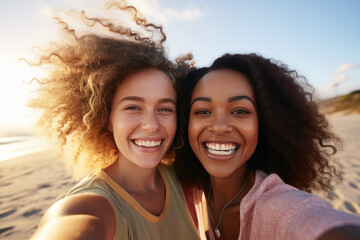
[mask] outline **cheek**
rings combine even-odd
[[[171,141],[172,141],[175,136],[177,129],[177,120],[176,116],[172,117],[169,118],[165,119],[164,119],[163,123],[163,127],[164,125],[166,129]]]
[[[139,120],[138,119],[129,117],[125,115],[120,115],[113,119],[112,120],[112,126],[113,130],[117,129],[119,131],[123,131],[129,129],[134,125],[136,125]]]
[[[191,147],[195,153],[196,155],[196,151],[198,147],[198,138],[201,131],[200,129],[201,129],[202,124],[198,121],[191,117],[189,118],[188,135],[188,139]]]
[[[251,152],[252,152],[251,154],[255,151],[258,141],[258,125],[257,121],[253,121],[246,125],[246,128],[244,128],[244,132],[246,136],[246,142],[249,147]]]
[[[250,148],[251,146],[252,151],[255,151],[256,145],[257,147],[258,139],[258,134],[257,130],[255,130],[249,134],[250,144]]]
[[[110,121],[114,139],[118,147],[125,146],[128,144],[128,139],[133,132],[137,127],[139,123],[139,119],[133,117],[133,118],[130,117],[126,115],[122,115],[118,114],[118,115],[114,116]]]

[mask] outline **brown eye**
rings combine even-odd
[[[234,111],[233,110],[232,114],[238,114],[236,115],[244,114],[248,114],[249,112],[249,111],[242,109],[238,109]]]
[[[141,109],[141,108],[135,105],[133,105],[125,107],[125,110],[134,111],[140,111]]]
[[[168,107],[161,107],[159,110],[159,112],[164,112],[167,113],[165,112],[172,113],[174,112],[174,110]]]
[[[197,110],[196,109],[195,114],[199,115],[210,114],[211,114],[210,111],[206,110]]]

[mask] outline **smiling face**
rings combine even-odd
[[[246,161],[250,158],[256,149],[258,138],[258,118],[255,105],[255,95],[248,79],[242,74],[233,70],[225,69],[211,71],[201,78],[195,87],[192,94],[188,133],[190,145],[195,154],[209,174],[214,177],[224,178],[228,177],[245,166]]]
[[[148,69],[134,74],[125,79],[119,86],[113,99],[111,114],[110,115],[108,128],[113,134],[115,141],[120,153],[119,161],[126,161],[129,163],[134,164],[142,168],[153,168],[157,166],[167,151],[173,140],[176,130],[176,93],[169,77],[161,71],[154,69]]]

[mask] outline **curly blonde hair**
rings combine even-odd
[[[84,24],[91,27],[98,25],[119,37],[110,37],[92,33],[78,36],[75,29],[71,29],[66,21],[59,17],[54,18],[64,27],[67,37],[39,55],[39,60],[29,64],[46,68],[48,76],[42,79],[36,79],[38,83],[37,94],[29,103],[30,107],[39,110],[40,114],[37,123],[60,147],[60,153],[66,164],[73,172],[75,177],[82,177],[92,171],[108,166],[118,158],[119,153],[112,134],[107,128],[113,98],[119,84],[131,74],[150,68],[161,70],[169,76],[175,84],[175,79],[184,76],[191,67],[190,61],[192,57],[188,55],[173,62],[166,57],[164,48],[162,44],[166,37],[162,31],[162,27],[156,26],[139,17],[136,8],[126,5],[122,2],[110,5],[121,11],[129,11],[133,17],[133,21],[147,32],[151,31],[160,33],[163,37],[157,42],[131,29],[113,24],[109,19],[91,18],[87,17],[84,11],[76,12],[82,19]],[[179,147],[181,141],[176,137],[164,159],[173,159],[174,149]]]

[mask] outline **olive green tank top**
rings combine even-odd
[[[161,176],[165,184],[166,194],[165,205],[160,215],[155,215],[149,212],[145,209],[127,192],[110,177],[106,172],[101,169],[95,173],[85,178],[66,194],[71,195],[85,193],[93,193],[101,196],[108,200],[112,207],[116,218],[116,232],[113,240],[134,239],[132,240],[153,239],[164,239],[168,240],[179,239],[183,240],[192,239],[200,239],[195,225],[192,220],[189,212],[186,206],[185,198],[180,184],[176,177],[172,167],[160,166],[158,168]]]

